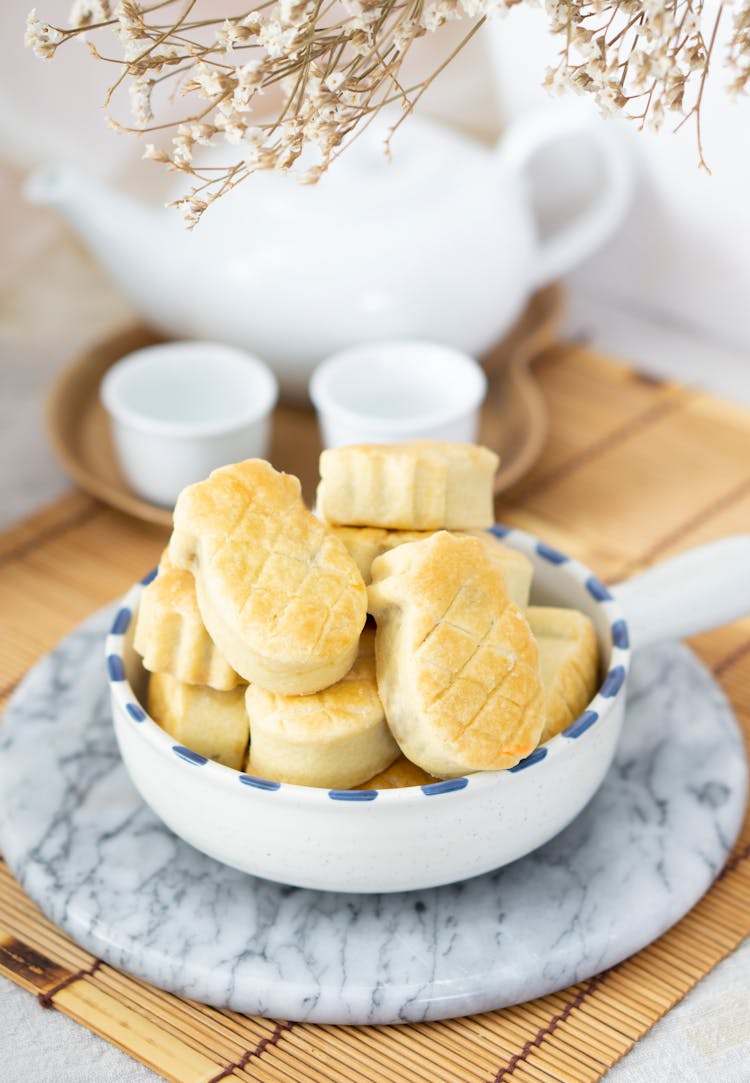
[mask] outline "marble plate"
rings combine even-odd
[[[475,880],[428,891],[378,896],[341,895],[282,887],[221,866],[176,838],[139,799],[122,765],[112,731],[101,644],[114,612],[111,608],[94,616],[34,668],[12,699],[0,732],[0,843],[7,862],[30,896],[74,939],[111,964],[166,989],[216,1005],[273,1017],[342,1023],[381,1023],[433,1019],[476,1013],[532,998],[587,978],[638,950],[675,923],[707,889],[724,863],[743,819],[747,781],[742,739],[727,700],[687,648],[673,643],[635,658],[623,739],[612,769],[592,802],[562,834],[523,860]]]

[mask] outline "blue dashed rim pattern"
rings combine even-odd
[[[132,612],[126,605],[118,610],[109,633],[114,636],[123,635],[127,632],[132,616]]]
[[[242,773],[239,778],[240,783],[254,788],[273,792],[281,788],[281,783],[271,780],[261,778]]]
[[[333,800],[348,802],[369,802],[375,800],[378,796],[379,791],[375,790],[337,790],[333,789],[328,791],[328,797]]]
[[[562,731],[563,735],[569,738],[578,738],[595,723],[599,720],[599,714],[596,710],[587,709],[572,723],[566,729]]]
[[[123,661],[119,654],[113,652],[107,654],[107,669],[110,682],[122,683],[126,680],[125,675]]]
[[[136,702],[128,702],[126,705],[126,711],[135,722],[144,722],[148,717],[143,709]]]
[[[557,565],[567,563],[569,559],[566,555],[551,547],[539,541],[536,545],[536,550],[537,554],[550,563]]]
[[[630,648],[628,627],[616,600],[606,586],[583,565],[526,532],[496,523],[489,532],[537,563],[542,562],[560,569],[560,573],[577,581],[595,604],[609,629],[611,646],[609,666],[598,692],[585,711],[557,736],[536,749],[512,768],[501,772],[481,772],[464,777],[390,790],[329,790],[277,782],[241,773],[210,760],[183,745],[177,745],[150,717],[138,701],[125,676],[123,653],[126,635],[138,606],[143,588],[155,578],[158,569],[152,569],[124,598],[115,616],[105,647],[107,671],[112,694],[132,722],[150,743],[184,765],[186,770],[199,769],[219,781],[239,784],[257,793],[275,794],[282,790],[305,802],[331,801],[343,808],[370,804],[374,801],[391,803],[443,796],[470,788],[477,791],[500,780],[511,785],[514,777],[549,759],[565,754],[565,747],[587,736],[609,712],[626,681],[630,660]]]
[[[604,602],[614,600],[608,589],[597,577],[590,575],[586,580],[586,587],[588,591],[594,599],[599,602]]]
[[[465,777],[446,780],[424,785],[420,787],[422,792],[427,796],[432,796],[452,792],[463,789],[468,785],[469,779]]]
[[[193,766],[206,766],[209,761],[206,757],[182,745],[173,745],[172,750],[178,757]]]
[[[546,758],[548,751],[547,745],[543,745],[536,748],[526,757],[513,767],[509,769],[509,773],[514,774],[533,766]]]

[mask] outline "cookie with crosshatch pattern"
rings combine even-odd
[[[438,532],[430,538],[400,546],[374,560],[368,605],[377,622],[376,653],[378,687],[390,727],[405,756],[424,770],[440,778],[455,777],[471,771],[511,768],[537,746],[545,722],[544,699],[536,641],[521,610],[509,599],[500,568],[478,538]]]
[[[344,544],[353,557],[366,584],[370,584],[373,561],[379,556],[400,545],[429,538],[435,532],[387,530],[383,528],[367,527],[331,526],[332,531]],[[534,567],[526,556],[499,541],[490,531],[482,530],[467,533],[478,538],[486,548],[489,556],[497,562],[501,568],[509,597],[524,611],[528,603]]]
[[[246,680],[274,692],[298,695],[316,692],[340,680],[353,665],[366,615],[366,588],[354,561],[341,542],[303,505],[298,478],[278,472],[264,460],[252,459],[215,470],[208,479],[183,489],[176,503],[169,552],[173,564],[193,573],[199,610],[209,634],[231,666]]]

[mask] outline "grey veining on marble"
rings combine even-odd
[[[534,997],[584,979],[621,960],[661,934],[694,904],[719,872],[740,827],[745,805],[747,774],[740,732],[722,692],[686,648],[672,643],[635,658],[625,730],[614,765],[594,800],[562,834],[528,857],[494,873],[448,887],[399,895],[349,896],[294,889],[249,877],[212,861],[175,837],[140,800],[122,766],[112,729],[102,656],[102,638],[112,610],[97,614],[37,665],[16,693],[0,731],[0,843],[6,860],[30,896],[73,938],[115,966],[180,994],[237,1010],[285,1018],[354,1023],[420,1020],[474,1013]]]

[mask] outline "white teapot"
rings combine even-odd
[[[187,233],[176,211],[142,205],[64,167],[47,166],[34,173],[26,186],[29,199],[57,207],[76,228],[137,310],[159,331],[173,337],[213,339],[249,349],[273,366],[286,396],[304,397],[311,370],[330,353],[364,340],[425,337],[480,356],[507,330],[533,289],[566,272],[592,252],[620,222],[628,203],[631,173],[614,129],[577,111],[550,109],[518,121],[493,150],[430,121],[411,116],[394,143],[392,165],[383,153],[384,126],[373,125],[342,155],[316,187],[299,186],[291,177],[259,173],[211,207],[193,232]],[[601,161],[604,183],[589,205],[542,243],[531,205],[527,167],[539,149],[573,134],[592,141]]]

